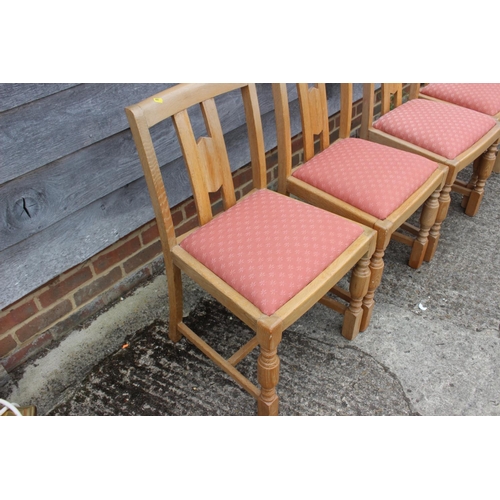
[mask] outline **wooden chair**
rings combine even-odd
[[[327,102],[325,84],[297,84],[304,151],[304,163],[292,169],[290,118],[286,84],[273,84],[278,135],[279,192],[293,195],[312,204],[373,228],[377,231],[377,244],[370,265],[372,275],[368,292],[363,301],[363,315],[361,331],[368,325],[373,311],[375,290],[381,282],[384,266],[383,256],[391,238],[411,246],[409,265],[413,268],[419,268],[426,256],[429,260],[434,253],[439,237],[441,223],[435,223],[439,206],[438,197],[444,183],[447,168],[424,158],[364,140],[350,137],[352,112],[352,84],[341,84],[341,102],[339,139],[330,144]],[[419,229],[406,222],[423,204]],[[315,154],[314,139],[319,135],[318,154]],[[412,235],[396,232],[399,228],[404,229]],[[432,238],[432,247],[429,246],[429,233]]]
[[[494,165],[497,147],[500,136],[500,124],[492,117],[476,111],[447,103],[418,98],[419,92],[418,84],[411,84],[409,101],[403,103],[402,95],[403,85],[399,83],[395,84],[381,84],[381,117],[374,122],[374,84],[364,84],[362,137],[378,143],[415,153],[448,166],[448,175],[441,195],[442,207],[450,203],[450,190],[456,191],[464,196],[462,204],[467,215],[472,216],[477,215],[484,193],[484,187]],[[457,174],[474,161],[474,172],[469,182],[457,181]]]
[[[455,104],[464,107],[489,115],[500,121],[500,83],[490,83],[486,84],[482,83],[432,83],[416,89],[419,93],[418,97]],[[500,155],[497,148],[496,161],[493,168],[493,172],[500,173]]]
[[[375,248],[375,232],[370,229],[267,189],[263,134],[255,84],[180,84],[125,109],[143,168],[159,228],[167,275],[169,299],[169,338],[176,343],[184,335],[258,401],[259,415],[278,415],[278,397],[275,390],[279,375],[279,361],[277,351],[283,332],[317,302],[322,302],[344,314],[342,334],[351,339],[358,333],[362,314],[361,304],[370,280],[369,262]],[[257,335],[228,359],[222,357],[183,322],[181,270],[253,330]],[[178,238],[175,233],[165,189],[150,132],[151,126],[172,117],[189,174],[200,226]],[[240,88],[248,129],[254,189],[237,202],[228,157],[214,97]],[[257,367],[258,388],[234,367],[257,346],[261,347]],[[350,291],[345,293],[350,302],[348,306],[324,297],[351,268]],[[187,109],[200,104],[207,135],[195,139]],[[224,211],[214,217],[211,209],[209,193],[222,191]]]

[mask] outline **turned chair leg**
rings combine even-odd
[[[166,265],[166,269],[169,301],[169,337],[172,342],[177,342],[182,338],[182,334],[179,331],[177,325],[182,322],[183,316],[183,303],[182,282],[182,278],[180,269],[174,265]]]
[[[369,266],[370,260],[367,254],[357,264],[352,273],[350,283],[350,291],[351,299],[350,304],[344,315],[342,335],[349,340],[353,340],[358,334],[360,330],[361,323],[363,316],[363,309],[362,307],[363,299],[366,295],[369,287],[371,274]]]
[[[279,399],[275,389],[279,379],[279,373],[280,361],[277,353],[277,349],[282,337],[282,328],[281,321],[276,321],[271,317],[266,317],[257,324],[257,336],[260,347],[260,353],[257,362],[257,376],[261,389],[260,395],[257,399],[258,411],[258,415],[263,416],[274,416],[278,415],[279,405]]]
[[[471,176],[467,184],[466,189],[473,190],[476,185],[478,178],[479,167],[481,163],[483,155],[480,155],[473,163],[473,171]],[[466,208],[471,194],[466,194],[462,196],[461,205],[462,208]]]
[[[385,251],[386,245],[382,248],[376,248],[376,249],[371,259],[369,267],[370,271],[370,278],[368,290],[362,302],[362,307],[363,313],[360,328],[361,332],[365,331],[369,324],[371,319],[375,303],[374,298],[375,291],[381,283],[384,267],[384,263],[383,259]]]
[[[471,217],[476,215],[484,195],[484,187],[487,180],[490,176],[495,162],[497,149],[499,141],[498,140],[493,144],[491,145],[485,153],[481,156],[481,161],[478,167],[477,181],[469,197],[465,211],[466,215],[471,216]]]
[[[440,223],[436,226],[436,221],[440,204],[438,200],[441,192],[441,188],[437,188],[426,201],[422,209],[420,220],[420,229],[418,234],[412,245],[412,249],[409,261],[409,266],[417,270],[421,266],[427,251],[429,240],[429,234],[432,228],[433,232],[433,242],[436,246],[440,233]]]
[[[445,185],[441,191],[438,201],[439,206],[435,222],[430,231],[428,239],[428,244],[424,259],[427,262],[431,261],[434,256],[440,236],[442,222],[446,219],[451,202],[451,198],[450,194],[454,180],[455,175],[450,172]]]

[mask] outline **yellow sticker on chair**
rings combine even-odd
[[[161,98],[154,98],[154,100],[153,98],[154,102],[161,103],[163,103],[163,99]]]

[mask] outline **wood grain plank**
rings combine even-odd
[[[0,149],[2,153],[0,161],[0,184],[24,174],[122,131],[128,128],[124,107],[150,95],[159,89],[172,84],[83,84],[65,90],[0,114]]]
[[[129,128],[123,108],[173,84],[82,84],[21,107],[0,114],[0,149],[2,153],[0,160],[0,184],[4,183]],[[217,99],[224,134],[245,123],[244,113],[237,101],[239,94],[231,93]],[[270,85],[260,84],[261,92],[259,96],[263,113],[273,109]],[[204,130],[202,116],[194,125],[195,133],[199,134]]]
[[[72,87],[79,85],[78,83],[0,83],[0,112],[8,110],[25,104]]]

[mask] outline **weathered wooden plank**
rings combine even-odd
[[[37,170],[0,186],[0,251],[25,239],[79,210],[91,203],[137,179],[142,176],[142,171],[129,129],[127,130]],[[162,155],[159,162],[167,163],[168,155]]]
[[[131,104],[173,84],[83,84],[0,114],[0,179],[1,184],[56,160],[128,128],[124,107]]]
[[[13,109],[0,114],[0,183],[1,184],[34,170],[128,128],[124,108],[174,84],[85,84],[63,91],[19,108]],[[237,92],[220,97],[221,108],[220,112],[224,133],[244,123],[243,111],[240,106],[235,106],[235,100],[239,98]],[[263,111],[272,108],[272,98],[269,86],[261,86]]]
[[[47,96],[78,85],[77,83],[0,83],[0,112],[8,110]]]

